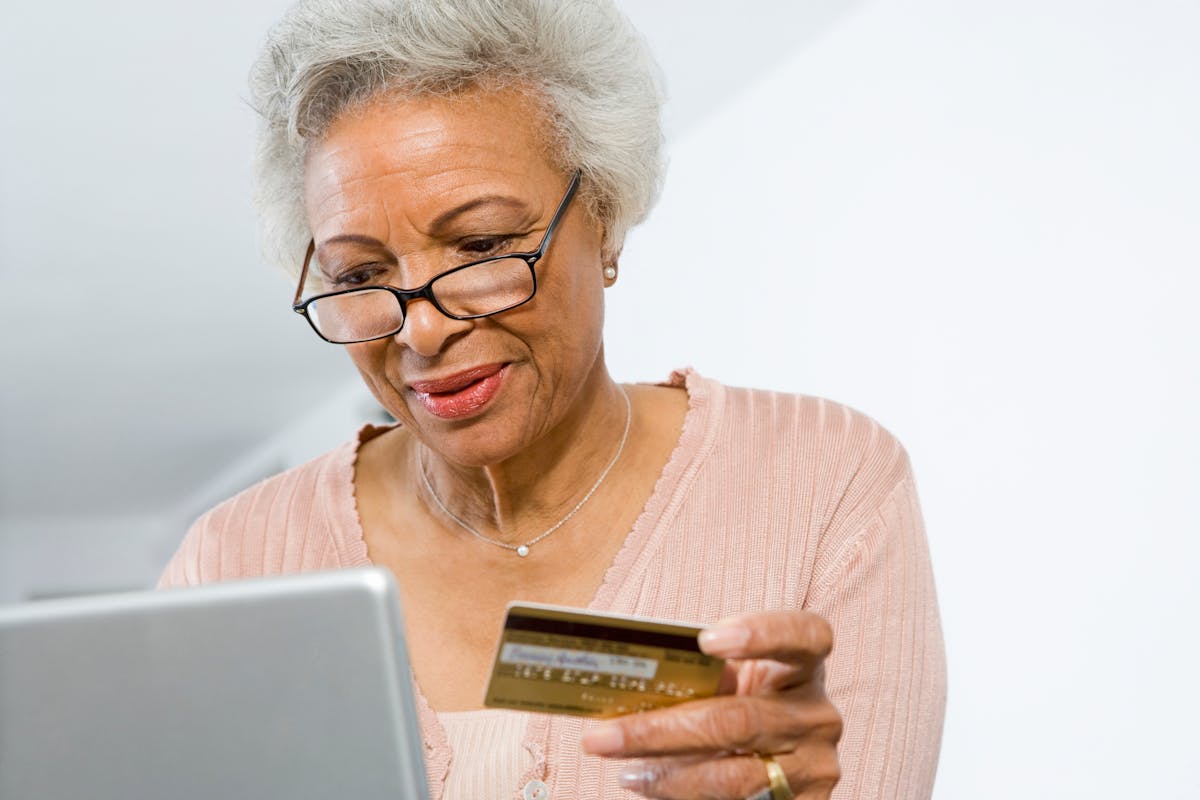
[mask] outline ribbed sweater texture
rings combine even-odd
[[[909,461],[898,441],[868,417],[829,401],[805,396],[730,388],[686,370],[673,373],[667,384],[687,387],[690,404],[679,443],[589,607],[596,610],[705,624],[752,610],[806,609],[827,618],[834,630],[835,646],[827,664],[826,687],[846,723],[838,752],[843,776],[833,795],[836,800],[871,800],[930,797],[939,751],[946,692],[945,661],[929,555]],[[159,583],[168,587],[269,575],[371,565],[356,508],[353,479],[358,446],[381,431],[368,426],[356,440],[310,462],[259,483],[204,514],[191,528]],[[532,765],[516,786],[496,786],[495,798],[519,798],[527,780],[544,780],[554,800],[639,797],[617,787],[622,762],[583,755],[578,741],[591,722],[572,717],[529,714],[524,740]],[[439,721],[417,686],[429,786],[434,800],[439,800],[455,758]]]
[[[521,786],[521,777],[528,771],[533,760],[523,743],[528,720],[525,713],[500,709],[485,709],[472,711],[438,712],[437,717],[446,735],[451,753],[469,753],[471,758],[460,758],[446,775],[442,800],[479,800],[483,798],[506,797],[508,788]]]

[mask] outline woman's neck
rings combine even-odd
[[[429,512],[450,525],[460,524],[482,537],[515,546],[530,542],[571,516],[592,490],[599,491],[610,478],[607,469],[615,469],[628,434],[632,410],[624,390],[610,378],[601,364],[581,389],[567,413],[549,431],[504,461],[475,468],[451,463],[413,438],[410,452],[414,469],[425,476],[418,489]]]

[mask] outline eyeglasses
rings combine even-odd
[[[463,320],[485,317],[515,308],[531,300],[536,292],[537,282],[534,266],[543,256],[563,215],[579,185],[581,173],[576,171],[537,248],[532,252],[498,255],[461,265],[436,275],[419,288],[408,290],[387,286],[371,286],[319,294],[301,302],[309,266],[315,251],[315,241],[310,241],[292,306],[293,310],[306,318],[319,337],[333,344],[349,344],[384,338],[398,333],[405,323],[407,303],[418,298],[426,299],[442,314],[452,319]]]

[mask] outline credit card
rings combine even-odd
[[[703,627],[535,604],[513,603],[508,608],[484,702],[489,707],[603,718],[670,705],[716,694],[725,660],[701,653],[696,637]]]

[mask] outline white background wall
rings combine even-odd
[[[917,472],[938,580],[950,667],[950,699],[937,798],[1200,798],[1194,727],[1200,704],[1195,678],[1200,517],[1194,497],[1200,481],[1200,327],[1197,322],[1200,197],[1200,4],[1180,1],[962,3],[945,0],[864,1],[819,36],[787,50],[753,84],[675,137],[667,191],[650,222],[631,237],[608,308],[608,353],[614,374],[624,379],[657,379],[684,363],[727,382],[825,395],[876,416],[908,445]],[[0,600],[32,591],[105,588],[151,581],[183,524],[170,512],[151,517],[69,521],[6,519],[0,524]],[[296,441],[345,436],[353,400],[345,394],[245,460],[192,498],[268,467]],[[700,42],[716,61],[736,52],[735,43]],[[662,50],[680,47],[663,28],[648,32]]]
[[[609,308],[609,355],[618,374],[659,377],[669,365],[689,363],[728,382],[822,394],[876,416],[906,442],[915,464],[939,586],[950,668],[950,700],[937,794],[938,798],[1200,798],[1196,746],[1200,531],[1197,490],[1200,485],[1200,154],[1200,4],[1176,2],[1118,3],[1051,2],[963,3],[914,0],[865,4],[675,145],[669,186],[654,219],[632,242]]]

